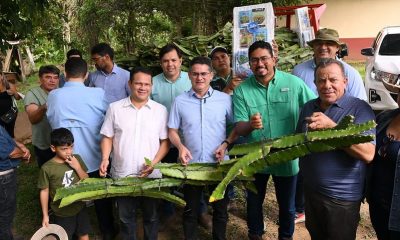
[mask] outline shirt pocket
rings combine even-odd
[[[272,115],[270,116],[275,118],[275,120],[283,120],[292,119],[294,113],[293,110],[293,106],[291,98],[289,92],[285,92],[278,95],[275,95],[270,98],[270,107]]]

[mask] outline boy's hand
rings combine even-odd
[[[48,216],[43,216],[42,223],[42,227],[48,227],[49,225],[49,216],[47,215]]]
[[[80,168],[81,167],[79,162],[75,156],[72,155],[70,156],[66,159],[66,161],[71,168],[76,169]]]

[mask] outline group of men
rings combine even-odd
[[[33,127],[33,143],[38,162],[42,164],[52,157],[47,137],[52,129],[63,127],[71,131],[75,137],[74,152],[80,155],[87,166],[89,177],[124,177],[129,176],[160,177],[160,173],[152,168],[159,161],[175,162],[179,161],[183,164],[217,162],[227,160],[226,149],[241,136],[248,143],[295,133],[335,127],[346,114],[353,114],[357,123],[374,119],[373,111],[364,101],[366,97],[361,78],[354,68],[335,58],[340,48],[339,36],[334,29],[320,29],[309,45],[314,49],[314,58],[295,67],[292,75],[276,69],[277,53],[268,42],[258,41],[251,45],[248,52],[249,64],[253,74],[245,80],[235,77],[230,66],[229,54],[225,48],[217,47],[211,51],[210,57],[196,57],[191,60],[188,73],[181,70],[182,54],[174,44],[168,44],[160,50],[160,62],[163,72],[155,77],[145,68],[137,67],[131,73],[118,67],[113,61],[114,55],[112,48],[107,44],[98,44],[92,48],[91,58],[98,70],[88,76],[86,63],[79,54],[68,59],[65,66],[66,82],[62,88],[58,88],[59,70],[50,66],[42,67],[39,73],[41,86],[31,90],[25,99],[26,110]],[[257,193],[247,191],[247,219],[249,239],[261,239],[265,231],[262,206],[269,177],[273,177],[279,209],[279,239],[293,239],[296,211],[302,213],[304,206],[302,193],[296,194],[296,184],[298,190],[304,189],[305,198],[306,226],[313,239],[354,239],[359,219],[359,208],[362,197],[366,163],[372,159],[375,149],[374,142],[354,145],[348,148],[317,154],[313,153],[300,160],[300,169],[304,183],[298,185],[299,159],[268,167],[254,176]],[[122,197],[116,199],[120,222],[120,236],[124,239],[136,239],[136,208],[142,207],[145,239],[157,239],[158,226],[157,201],[147,198]],[[204,191],[203,187],[184,185],[183,191],[186,204],[183,215],[184,239],[197,239],[197,225]],[[113,239],[117,233],[113,221],[111,199],[95,200],[96,213],[104,239]],[[224,198],[211,204],[213,209],[212,232],[213,239],[225,239],[228,216],[227,209],[229,198],[227,194]],[[145,157],[153,160],[151,165],[144,164]],[[227,127],[231,124],[235,126],[228,132]]]

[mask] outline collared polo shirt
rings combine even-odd
[[[345,62],[339,60],[343,64],[346,76],[348,80],[346,91],[350,96],[356,97],[365,101],[367,101],[367,97],[363,81],[358,71],[351,66]],[[293,70],[293,75],[297,76],[303,80],[307,85],[317,96],[318,94],[314,81],[315,77],[314,74],[316,66],[314,58],[303,63],[296,65]]]
[[[111,104],[107,112],[105,120],[101,129],[101,134],[107,137],[113,138],[113,147],[111,169],[111,175],[115,178],[119,178],[129,176],[138,176],[145,163],[144,157],[153,160],[160,148],[160,141],[168,138],[167,124],[168,112],[164,106],[150,99],[146,104],[139,109],[134,106],[129,97]],[[154,170],[148,177],[162,177],[159,171]]]
[[[263,140],[264,138],[269,139],[275,138],[295,133],[297,123],[300,111],[304,104],[317,96],[308,88],[302,80],[295,76],[275,69],[275,77],[269,82],[268,86],[261,85],[255,78],[254,75],[248,78],[234,90],[233,99],[235,119],[236,122],[246,122],[250,121],[251,116],[257,113],[261,114],[264,129],[254,130],[246,137],[246,142],[253,142]],[[292,176],[298,173],[298,160],[296,159],[286,163],[268,167],[262,172],[280,176]]]
[[[210,81],[210,86],[214,89],[219,91],[223,91],[223,90],[231,80],[232,78],[232,70],[231,72],[226,78],[220,77],[222,76],[217,76],[215,73],[214,76],[211,82]]]
[[[159,74],[153,78],[153,84],[151,96],[151,99],[165,106],[169,112],[171,108],[173,102],[176,97],[181,94],[190,90],[191,88],[191,82],[188,76],[188,72],[181,71],[179,76],[177,80],[173,82],[167,79],[163,73]]]
[[[51,127],[48,121],[46,114],[45,113],[41,120],[37,124],[32,124],[32,144],[38,148],[44,150],[50,148],[50,141]],[[31,104],[36,104],[38,107],[47,103],[48,94],[45,90],[40,87],[36,87],[29,90],[25,96],[24,103],[25,107]]]
[[[366,168],[366,163],[349,155],[344,150],[338,149],[337,150],[318,153],[313,153],[300,158],[300,165],[302,172],[305,186],[326,196],[345,201],[359,201],[363,197]],[[305,118],[310,116],[315,112],[322,112],[327,116],[337,123],[346,115],[353,115],[355,118],[354,122],[358,124],[366,122],[370,120],[374,120],[375,116],[370,106],[364,101],[346,94],[324,111],[320,107],[320,98],[309,101],[303,108],[299,120],[297,130],[299,132],[305,132]],[[375,129],[367,131],[365,134],[375,134]],[[371,142],[375,145],[375,140]]]
[[[80,155],[88,169],[88,173],[98,170],[101,161],[100,140],[100,130],[108,105],[105,98],[105,93],[103,89],[99,88],[92,88],[86,87],[82,82],[66,82],[63,88],[56,89],[50,92],[48,98],[48,102],[47,117],[52,128],[55,129],[63,127],[69,129],[72,133],[74,137],[74,153]]]
[[[126,70],[121,68],[114,64],[111,74],[108,74],[100,70],[98,70],[89,74],[89,87],[96,87],[104,89],[107,102],[110,103],[117,101],[130,96],[130,88],[128,82],[130,78],[130,73]]]
[[[183,143],[188,149],[190,151],[193,158],[190,163],[216,163],[215,151],[221,143],[226,137],[226,129],[227,123],[233,122],[232,106],[231,97],[224,93],[215,90],[210,87],[203,98],[198,98],[193,90],[191,90],[180,95],[175,99],[169,116],[168,127],[174,129],[179,129],[183,135]]]

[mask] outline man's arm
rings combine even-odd
[[[26,106],[25,109],[28,116],[28,118],[31,123],[32,124],[36,124],[40,122],[43,118],[43,117],[46,113],[47,109],[47,105],[45,104],[39,106],[33,103]]]
[[[168,134],[171,142],[174,146],[176,146],[179,151],[179,158],[181,162],[183,165],[187,165],[188,163],[192,158],[192,156],[189,150],[182,144],[178,131],[178,129],[169,128]]]
[[[159,149],[156,154],[150,166],[145,164],[145,165],[141,171],[140,176],[141,177],[145,177],[149,175],[154,169],[154,165],[155,165],[161,161],[166,155],[168,153],[170,144],[168,139],[162,139],[164,140],[160,140],[160,145]]]
[[[49,188],[45,188],[40,190],[40,202],[42,210],[42,227],[48,227],[49,225],[48,205],[49,197]]]
[[[101,152],[102,158],[101,163],[99,169],[99,175],[103,177],[105,177],[107,173],[107,169],[109,164],[109,158],[111,153],[112,147],[113,137],[108,137],[103,135],[103,137],[101,141]]]
[[[27,160],[27,162],[29,162],[31,155],[29,149],[26,148],[23,144],[18,142],[15,140],[14,139],[16,146],[10,154],[9,157],[12,158],[21,158],[25,160]]]
[[[234,76],[229,82],[225,88],[224,87],[223,92],[229,94],[229,95],[233,94],[234,89],[242,83],[244,81],[241,78]]]
[[[237,122],[235,128],[236,134],[238,134],[240,136],[246,136],[250,134],[253,130],[258,129],[262,129],[263,127],[262,119],[260,114],[258,113],[257,113],[252,116],[251,115],[250,121],[245,122],[243,121]]]

